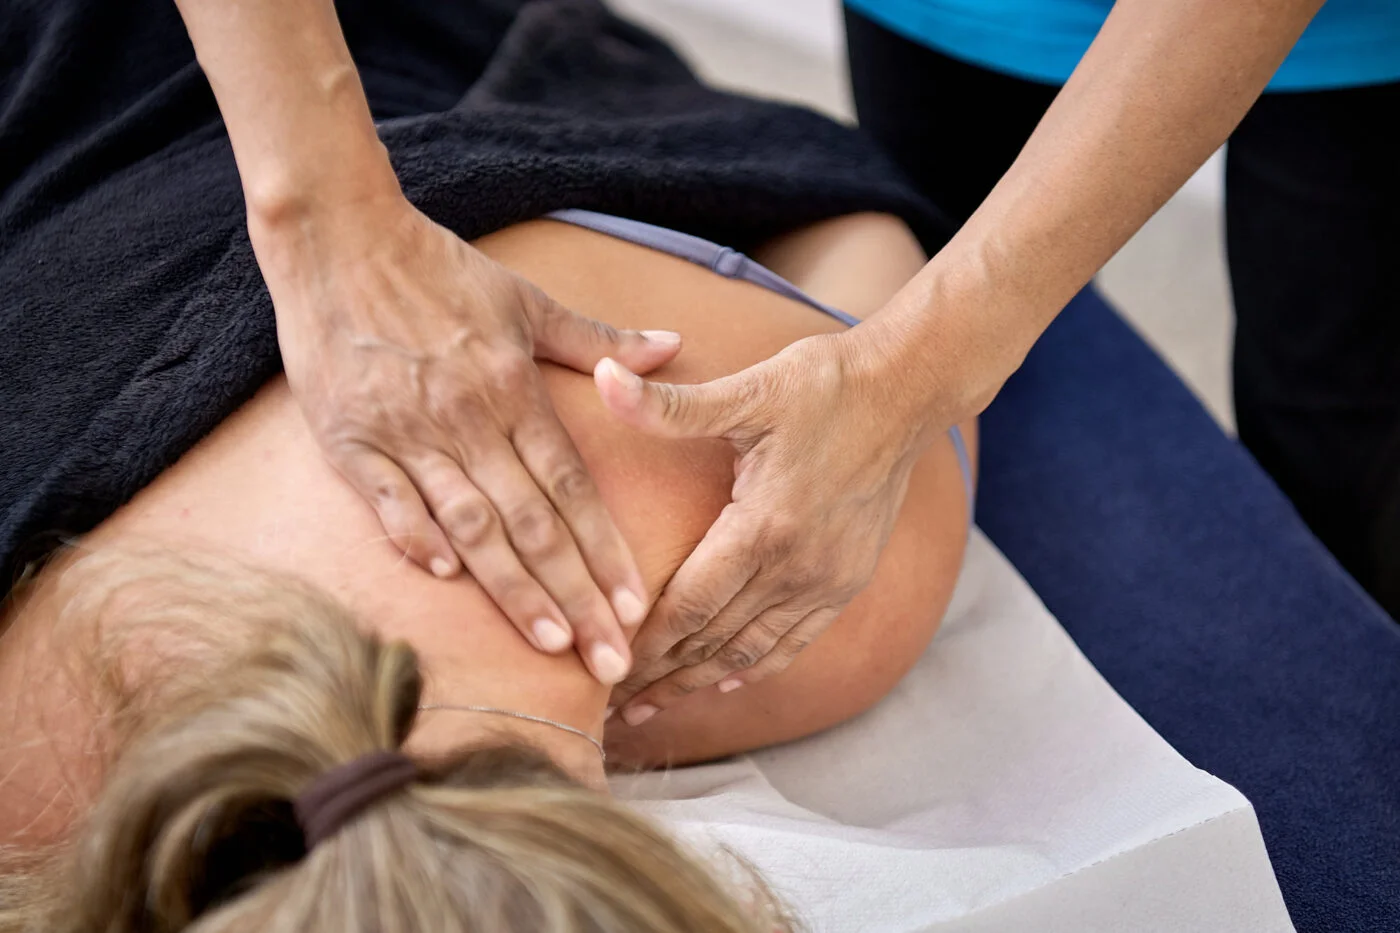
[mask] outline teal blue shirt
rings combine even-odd
[[[846,0],[849,6],[896,32],[953,57],[1031,80],[1056,84],[1064,82],[1086,50],[1112,7],[1112,0]],[[1271,83],[1269,90],[1317,90],[1400,81],[1400,0],[1327,0]]]

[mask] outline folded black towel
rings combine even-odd
[[[229,142],[172,0],[0,0],[0,530],[0,590],[7,590],[23,564],[49,550],[60,535],[87,531],[139,491],[280,369],[271,304],[248,241],[241,193]],[[821,218],[862,210],[891,211],[907,219],[929,246],[946,235],[941,221],[861,135],[806,110],[719,93],[701,85],[663,42],[611,15],[597,0],[479,0],[475,2],[340,2],[340,15],[379,126],[407,194],[430,217],[468,238],[563,207],[590,208],[660,224],[740,246]]]

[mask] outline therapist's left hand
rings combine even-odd
[[[612,701],[627,724],[636,725],[699,689],[717,684],[724,693],[784,670],[869,581],[903,502],[912,465],[937,429],[913,399],[901,397],[903,379],[890,378],[887,365],[857,330],[807,338],[749,370],[705,384],[686,386],[647,382],[609,359],[595,369],[595,380],[606,406],[621,420],[647,433],[674,438],[727,438],[737,452],[732,501],[665,588],[633,646],[635,662],[631,676],[614,688]]]

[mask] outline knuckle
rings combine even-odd
[[[674,647],[670,653],[671,657],[678,667],[692,667],[707,661],[719,650],[720,646],[709,639],[692,637],[685,640]]]
[[[800,538],[800,532],[797,520],[789,514],[782,514],[769,521],[758,533],[755,544],[760,553],[770,560],[779,560],[791,557]]]
[[[613,705],[620,705],[620,702],[636,701],[639,699],[643,701],[657,690],[658,686],[664,685],[673,672],[665,668],[652,668],[643,676],[636,676],[627,690],[621,691],[615,688],[612,694]]]
[[[772,612],[759,618],[753,623],[766,637],[771,644],[786,636],[795,624],[796,620],[790,617],[782,617]]]
[[[482,401],[478,394],[478,387],[466,382],[457,382],[450,385],[436,385],[425,390],[422,408],[428,422],[437,425],[458,424],[465,413],[469,413],[481,407]]]
[[[679,596],[672,602],[669,617],[669,627],[672,632],[683,637],[699,632],[706,626],[711,617],[711,611],[707,604],[686,596]]]
[[[363,494],[377,510],[398,505],[406,498],[404,485],[390,476],[379,476],[371,479],[363,490]]]
[[[496,518],[495,513],[484,500],[463,497],[449,503],[439,512],[439,520],[450,536],[460,544],[469,548],[481,545],[489,539],[494,529]]]
[[[552,509],[542,504],[531,504],[519,509],[507,522],[508,532],[512,542],[518,552],[528,558],[539,558],[549,556],[557,552],[562,545],[563,535],[559,521]]]
[[[609,324],[592,317],[585,317],[581,319],[586,322],[594,339],[601,343],[612,344],[619,342],[620,336],[616,328]]]
[[[367,426],[367,406],[356,395],[349,395],[348,404],[356,406],[352,413],[329,407],[304,408],[306,420],[313,433],[334,459],[350,464],[362,459],[367,447],[373,447],[372,438],[376,432]]]
[[[799,651],[795,651],[789,652],[785,651],[780,653],[775,652],[763,676],[772,676],[784,672],[791,666]]]
[[[522,308],[526,310],[536,324],[549,324],[555,322],[565,310],[562,306],[555,302],[540,288],[522,277],[512,274],[509,278],[509,283],[515,290],[515,297]]]
[[[591,480],[585,468],[579,463],[569,463],[553,471],[547,485],[551,499],[559,504],[572,503],[585,498],[591,487]]]
[[[807,594],[815,587],[820,585],[823,576],[821,572],[801,564],[790,564],[780,567],[767,581],[773,596],[782,601],[789,601]]]
[[[531,622],[543,616],[549,615],[548,608],[539,604],[538,591],[531,581],[513,575],[507,578],[492,581],[491,593],[493,601],[511,618]]]
[[[824,568],[806,563],[800,563],[786,575],[785,584],[786,593],[789,597],[808,592],[830,581],[829,575]]]
[[[816,636],[816,632],[795,631],[787,634],[778,646],[777,660],[789,663],[794,658],[812,644]]]
[[[586,587],[578,592],[563,594],[555,599],[567,619],[573,624],[580,636],[589,639],[602,636],[610,627],[606,620],[611,617],[606,602],[594,591],[589,593]]]
[[[742,638],[735,638],[723,646],[715,656],[717,661],[727,670],[740,670],[752,667],[765,657],[768,652],[765,647],[750,639]]]
[[[659,675],[656,668],[665,654],[665,648],[654,645],[644,637],[639,637],[631,643],[633,663],[627,679],[614,686],[614,692],[627,687],[653,681]]]
[[[618,684],[614,686],[611,697],[613,704],[616,705],[635,696],[643,690],[651,680],[636,671],[634,666],[634,673]]]
[[[492,387],[502,394],[516,396],[525,393],[532,385],[538,372],[535,362],[531,357],[514,348],[494,352],[489,358],[485,367],[486,375]]]
[[[685,423],[690,420],[691,406],[689,396],[670,385],[661,383],[651,385],[660,404],[663,420]]]

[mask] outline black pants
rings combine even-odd
[[[1400,133],[1400,84],[1329,91],[1267,94],[1258,101],[1231,137],[1227,151],[1226,209],[1228,257],[1237,322],[1234,351],[1234,391],[1239,437],[1295,504],[1304,519],[1354,576],[1400,618]],[[1058,91],[1058,87],[1021,80],[949,58],[846,10],[846,24],[854,93],[860,122],[950,219],[962,223],[1006,171]]]

